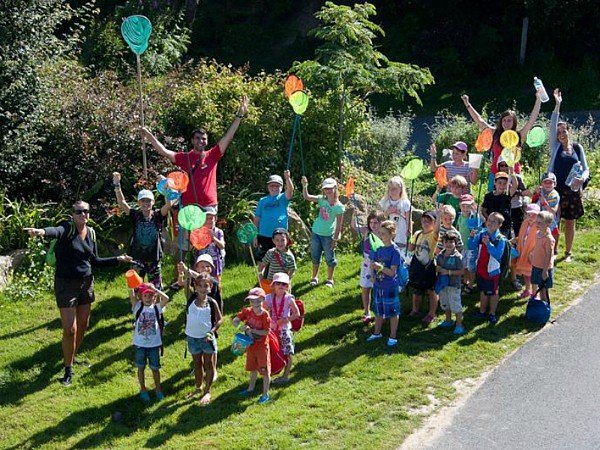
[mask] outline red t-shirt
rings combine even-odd
[[[492,148],[492,160],[491,164],[490,169],[493,174],[497,174],[498,170],[497,164],[503,150],[503,148],[498,139],[493,141]],[[520,174],[521,172],[521,167],[518,161],[514,166],[515,173]],[[521,145],[519,141],[519,146]]]
[[[263,309],[262,310],[261,314],[258,315],[254,313],[252,307],[247,307],[237,314],[237,318],[244,322],[248,326],[254,329],[261,330],[269,330],[271,321],[270,317],[267,311]],[[258,336],[257,334],[255,341],[251,346],[266,346],[268,341],[267,340],[267,336]]]
[[[183,192],[181,200],[182,206],[194,204],[204,207],[218,204],[217,193],[216,173],[218,163],[222,156],[218,143],[212,148],[204,153],[204,157],[200,161],[200,156],[196,153],[192,151],[186,152],[179,152],[175,154],[175,164],[190,175],[190,183],[185,192]]]

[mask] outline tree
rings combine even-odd
[[[316,59],[293,63],[292,71],[298,73],[310,86],[323,86],[339,93],[338,175],[342,176],[342,159],[344,144],[344,125],[347,106],[352,97],[365,99],[372,93],[385,93],[401,99],[407,94],[420,102],[418,91],[435,82],[429,69],[410,64],[391,61],[375,47],[374,40],[379,36],[385,36],[383,29],[368,19],[376,14],[376,7],[370,3],[356,4],[352,7],[335,4],[329,1],[314,16],[323,23],[320,27],[311,30],[309,34],[325,42],[316,49]]]

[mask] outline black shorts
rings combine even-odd
[[[95,299],[94,288],[94,279],[92,275],[82,278],[74,279],[55,277],[54,286],[56,301],[58,308],[69,308],[93,303]]]

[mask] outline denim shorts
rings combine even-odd
[[[312,233],[311,242],[311,255],[312,263],[316,265],[320,264],[322,253],[324,253],[327,266],[330,267],[335,267],[337,263],[333,246],[333,240],[332,236],[321,236],[315,233]]]
[[[548,278],[544,281],[542,277],[542,272],[543,272],[541,268],[533,267],[531,275],[531,283],[539,286],[543,285],[544,287],[549,289],[553,287],[553,275],[554,269],[550,269],[548,272]]]
[[[151,348],[144,347],[134,346],[135,351],[134,360],[136,367],[141,368],[145,368],[147,362],[151,370],[159,370],[161,366],[160,363],[160,347],[149,347]]]
[[[205,338],[196,338],[187,336],[188,349],[192,355],[201,354],[199,353],[210,354],[217,353],[217,348],[216,339],[209,340]]]

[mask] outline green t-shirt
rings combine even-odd
[[[453,226],[457,227],[458,223],[458,218],[460,214],[460,198],[455,197],[451,192],[445,192],[438,195],[437,200],[438,205],[449,205],[454,208],[456,213],[456,217],[453,223]]]
[[[312,227],[312,231],[319,236],[332,236],[335,230],[336,216],[340,215],[344,213],[344,206],[339,201],[333,205],[330,204],[323,195],[318,195],[318,213]]]
[[[458,227],[457,227],[461,236],[463,244],[464,244],[465,248],[467,248],[467,243],[470,236],[470,230],[467,223],[468,223],[469,217],[470,216],[463,216],[463,215],[459,213],[458,220]]]

